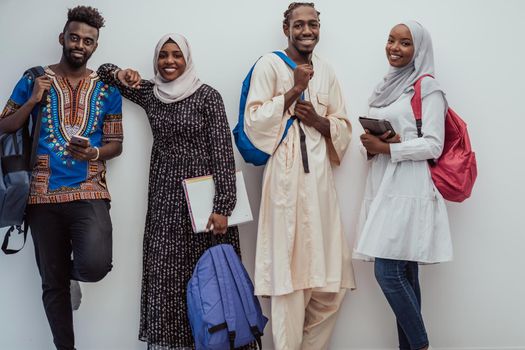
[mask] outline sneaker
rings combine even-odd
[[[82,294],[79,282],[75,280],[71,280],[70,283],[70,293],[72,309],[74,310],[78,310],[81,303],[82,295]]]

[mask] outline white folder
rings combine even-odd
[[[206,231],[206,226],[213,209],[213,201],[215,193],[215,188],[212,175],[193,178],[183,180],[183,186],[194,233]],[[241,171],[236,171],[236,182],[237,198],[236,205],[231,215],[228,219],[228,225],[231,226],[249,222],[253,220],[252,214],[244,181],[243,175]]]

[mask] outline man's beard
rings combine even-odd
[[[295,48],[299,54],[306,57],[312,54],[315,48],[315,47],[311,49],[302,49],[297,46],[293,45],[295,46]]]
[[[75,68],[79,68],[85,65],[91,56],[84,53],[84,58],[82,59],[77,59],[73,57],[72,57],[71,53],[72,49],[67,49],[64,45],[63,47],[63,55],[66,61],[71,67]]]

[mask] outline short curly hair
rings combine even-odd
[[[104,27],[105,21],[98,9],[94,8],[90,6],[78,6],[68,10],[67,19],[63,32],[65,32],[70,22],[79,22],[84,23],[99,30],[100,28]]]
[[[284,13],[283,25],[289,25],[290,18],[293,12],[296,8],[304,6],[313,8],[316,12],[319,18],[320,12],[315,9],[315,5],[314,3],[302,2],[293,2],[289,4],[288,8]]]

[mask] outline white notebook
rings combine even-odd
[[[213,209],[213,201],[215,193],[215,188],[213,178],[210,174],[209,176],[205,176],[187,179],[183,180],[183,186],[194,233],[204,232],[210,215]],[[253,220],[252,214],[244,181],[243,175],[241,171],[236,171],[236,182],[237,198],[236,205],[231,215],[228,219],[228,225],[231,226],[249,222]]]

